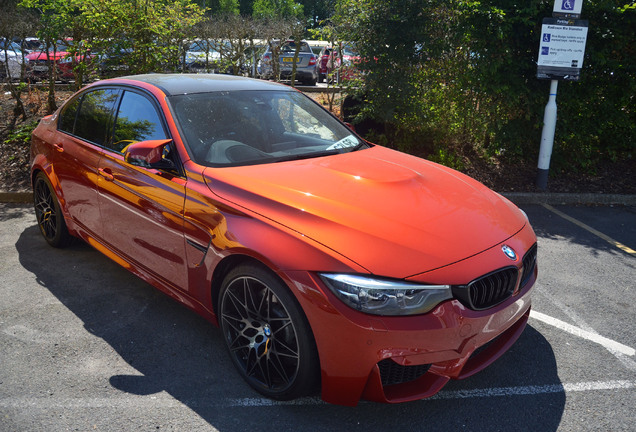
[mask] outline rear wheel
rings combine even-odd
[[[60,209],[59,203],[51,185],[47,178],[43,173],[39,173],[36,177],[34,184],[34,204],[37,222],[39,228],[44,238],[51,246],[59,248],[67,246],[72,240]]]
[[[292,399],[313,392],[318,379],[318,358],[310,327],[298,303],[286,286],[271,273],[260,266],[243,265],[234,269],[225,279],[220,292],[219,311],[221,329],[231,357],[237,369],[247,382],[257,391],[270,398],[282,400]]]

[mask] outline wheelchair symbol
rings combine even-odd
[[[550,42],[551,36],[551,34],[544,34],[543,37],[543,42]]]
[[[562,9],[565,10],[574,10],[574,1],[576,0],[563,0],[562,3]]]

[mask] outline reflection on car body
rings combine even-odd
[[[324,401],[353,406],[361,399],[395,403],[432,396],[451,379],[466,378],[492,363],[510,347],[524,330],[530,311],[530,294],[537,275],[535,235],[524,213],[504,198],[462,174],[430,162],[365,142],[335,117],[300,92],[280,84],[229,76],[156,74],[101,81],[78,92],[55,113],[43,119],[32,135],[32,174],[37,222],[47,243],[61,248],[76,236],[220,327],[227,350],[240,375],[256,390],[273,399],[291,399],[320,389]]]

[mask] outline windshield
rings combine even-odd
[[[19,53],[21,52],[20,47],[17,43],[13,42],[9,42],[2,40],[0,40],[0,50],[5,51]]]
[[[301,93],[294,91],[229,91],[171,96],[169,100],[192,160],[199,164],[209,166],[233,166],[270,163],[350,152],[365,145],[351,130],[335,119],[332,115]]]

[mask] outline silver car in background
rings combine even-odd
[[[279,41],[275,41],[269,44],[261,59],[261,76],[266,79],[273,78],[275,73],[273,65],[273,58],[277,50],[279,54],[278,59],[280,70],[280,76],[284,79],[291,79],[294,62],[296,62],[296,79],[303,84],[312,86],[316,85],[319,73],[318,66],[318,58],[312,51],[309,45],[306,41],[301,41],[297,59],[295,56],[297,46],[295,41],[286,41],[281,46]]]
[[[20,47],[17,43],[4,40],[0,40],[0,80],[5,80],[10,76],[12,80],[17,80],[21,78],[22,59],[23,61],[22,54]]]

